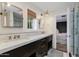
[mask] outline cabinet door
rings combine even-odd
[[[39,42],[37,50],[36,52],[36,56],[38,57],[41,57],[46,55],[48,50],[48,40],[44,38],[45,39],[40,40],[40,44]]]

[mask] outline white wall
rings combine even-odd
[[[22,9],[23,11],[23,18],[24,16],[23,23],[23,28],[6,28],[2,27],[1,22],[2,19],[0,17],[0,34],[3,33],[13,33],[22,32],[31,31],[33,30],[28,30],[27,27],[27,10],[28,8],[34,11],[35,13],[36,11],[37,17],[38,19],[40,17],[40,13],[39,9],[38,9],[32,5],[31,5],[27,3],[15,2],[10,2],[10,4],[12,4]]]
[[[44,16],[43,21],[44,19],[44,31],[48,33],[52,33],[53,35],[53,48],[56,48],[56,44],[55,46],[56,42],[55,39],[56,41],[56,20],[52,17],[54,16],[49,15],[48,16]]]

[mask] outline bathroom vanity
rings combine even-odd
[[[5,46],[1,48],[1,44],[0,47],[0,57],[40,57],[45,56],[50,48],[52,48],[52,34],[41,34],[43,35],[34,36],[33,38],[33,35],[30,39],[29,37],[27,41],[27,39],[22,39],[11,42],[5,42],[7,43],[2,45],[6,45]],[[10,45],[10,43],[11,43],[11,44]],[[14,43],[14,44],[13,45],[13,43]]]
[[[34,34],[32,35],[31,36],[24,32],[20,33],[15,32],[14,34],[13,32],[7,35],[3,34],[0,34],[6,36],[6,38],[4,39],[0,38],[1,39],[0,44],[0,56],[3,57],[29,57],[33,56],[33,57],[37,56],[35,57],[41,56],[39,57],[44,56],[45,56],[50,48],[52,48],[52,35],[53,37],[52,33],[42,33],[38,35],[36,34],[35,36]],[[2,18],[1,22],[2,28],[7,29],[5,28],[10,29],[11,29],[11,30],[15,28],[18,29],[16,28],[20,29],[23,29],[23,22],[24,18],[23,9],[22,9],[15,5],[11,4],[10,5],[9,7],[8,4],[10,3],[2,3],[2,9],[0,15],[1,13],[1,20]],[[30,30],[28,29],[35,30],[32,32],[36,33],[35,32],[41,29],[40,26],[41,22],[40,24],[40,19],[36,19],[36,12],[33,11],[29,9],[25,10],[27,11],[27,15],[24,17],[27,17],[27,22],[28,23],[24,24],[25,25],[28,27],[24,29],[26,30],[26,29]],[[24,35],[26,36],[24,38],[23,34]],[[7,39],[8,36],[8,41]],[[16,31],[15,29],[14,31]],[[23,35],[21,35],[22,33]]]

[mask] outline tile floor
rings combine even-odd
[[[44,57],[63,57],[63,52],[53,49],[51,49],[48,51],[48,55]]]

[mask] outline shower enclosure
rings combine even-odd
[[[74,31],[74,55],[79,56],[79,7],[76,7],[74,10],[74,29],[73,27]]]
[[[67,30],[68,34],[67,32],[68,36],[68,39],[69,43],[68,41],[69,45],[68,43],[69,48],[67,49],[69,49],[69,53],[70,53],[75,56],[79,56],[79,7],[77,6],[75,6],[75,8],[68,9],[68,11],[67,15],[68,13],[67,17],[68,25],[67,23],[68,29]]]

